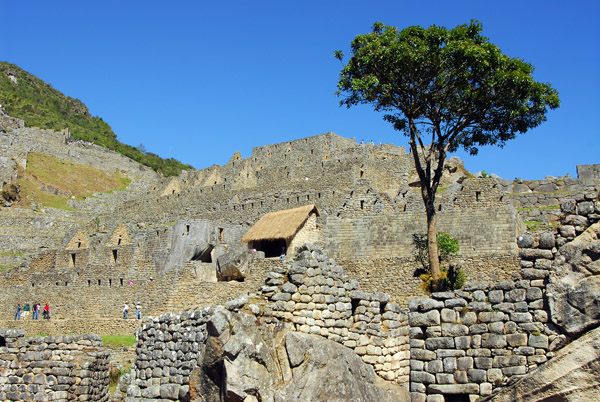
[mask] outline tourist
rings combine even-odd
[[[23,307],[23,318],[26,320],[30,310],[30,306],[29,303],[25,303],[25,305]]]
[[[141,311],[142,307],[140,303],[139,302],[135,304],[136,312],[136,319],[140,319],[142,318]]]
[[[285,247],[282,247],[281,256],[280,254],[280,259],[283,260],[285,258],[286,254]]]
[[[15,316],[14,320],[20,320],[21,312],[21,306],[19,302],[16,306],[16,309]]]
[[[40,306],[38,302],[36,302],[33,304],[32,311],[32,320],[39,320],[39,314]]]
[[[43,319],[49,320],[50,318],[50,310],[49,305],[50,304],[46,303],[43,309]]]
[[[128,312],[129,308],[127,300],[124,304],[123,309],[123,319],[127,319],[128,317]]]

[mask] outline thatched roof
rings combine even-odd
[[[265,215],[249,229],[247,233],[240,239],[244,242],[261,240],[284,239],[291,239],[308,218],[311,212],[315,212],[319,216],[318,208],[313,204],[301,207],[269,213]]]

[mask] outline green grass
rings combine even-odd
[[[0,252],[0,256],[17,256],[21,257],[27,254],[23,253],[18,253],[4,252]]]
[[[106,347],[115,348],[120,348],[122,344],[126,347],[134,346],[136,341],[135,336],[125,335],[102,335],[102,339],[103,343]]]
[[[132,180],[117,172],[106,172],[92,167],[58,159],[49,155],[34,153],[28,153],[26,170],[19,169],[19,183],[21,187],[21,206],[28,206],[31,201],[44,206],[59,209],[77,211],[66,203],[73,197],[80,200],[99,192],[106,193],[117,190],[125,190]],[[40,189],[44,187],[51,187],[60,191],[59,195]]]

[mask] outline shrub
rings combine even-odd
[[[414,274],[423,281],[422,288],[426,291],[431,291],[432,286],[432,281],[429,264],[428,255],[427,236],[423,234],[413,234],[413,241],[416,251],[415,259],[422,265],[422,269],[417,269]],[[462,269],[454,265],[447,267],[441,265],[440,270],[440,276],[437,287],[441,291],[459,289],[463,287],[466,279],[466,275]],[[457,239],[447,233],[442,232],[437,234],[438,250],[438,256],[440,264],[447,263],[451,255],[457,255],[460,249],[459,244]]]

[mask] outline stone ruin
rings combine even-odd
[[[92,327],[106,333],[128,333],[136,324],[128,320],[117,320],[123,300],[142,303],[145,314],[160,316],[156,322],[172,322],[193,313],[163,316],[165,312],[193,310],[200,306],[219,304],[259,290],[271,303],[250,314],[301,334],[316,335],[354,351],[379,378],[394,382],[411,392],[413,400],[432,400],[495,395],[503,387],[551,360],[560,347],[597,326],[596,274],[595,231],[587,232],[585,244],[573,240],[600,220],[596,166],[578,166],[579,178],[561,177],[530,181],[471,177],[456,159],[448,164],[439,198],[439,229],[458,237],[462,251],[455,262],[464,266],[471,284],[463,291],[433,295],[417,302],[412,299],[428,296],[419,289],[420,279],[413,276],[415,266],[410,235],[424,228],[424,215],[410,155],[401,147],[362,145],[330,133],[322,135],[253,149],[250,159],[236,153],[227,164],[185,173],[169,182],[159,182],[141,168],[131,185],[132,193],[70,202],[79,212],[16,211],[13,207],[0,210],[3,227],[16,229],[0,235],[14,255],[26,250],[30,254],[21,267],[0,274],[3,296],[0,307],[7,312],[21,300],[51,300],[58,320],[46,323],[1,321],[1,326],[53,333],[88,333]],[[281,261],[250,254],[239,239],[265,213],[311,204],[317,205],[321,216],[314,222],[324,240],[313,249],[323,251],[308,259]],[[121,157],[107,156],[96,146],[65,144],[58,133],[45,133],[46,147],[61,157],[74,158],[65,147],[78,147],[83,162],[99,167],[104,157],[117,167]],[[16,126],[0,138],[16,162],[26,160],[26,149],[43,150],[36,140],[40,130]],[[164,390],[149,382],[152,391],[132,390],[131,398],[154,398]],[[165,395],[187,395],[184,382],[177,382]],[[60,242],[48,243],[51,233],[65,233]],[[96,300],[90,307],[81,304],[87,297]],[[79,320],[69,315],[88,315],[89,320]]]

